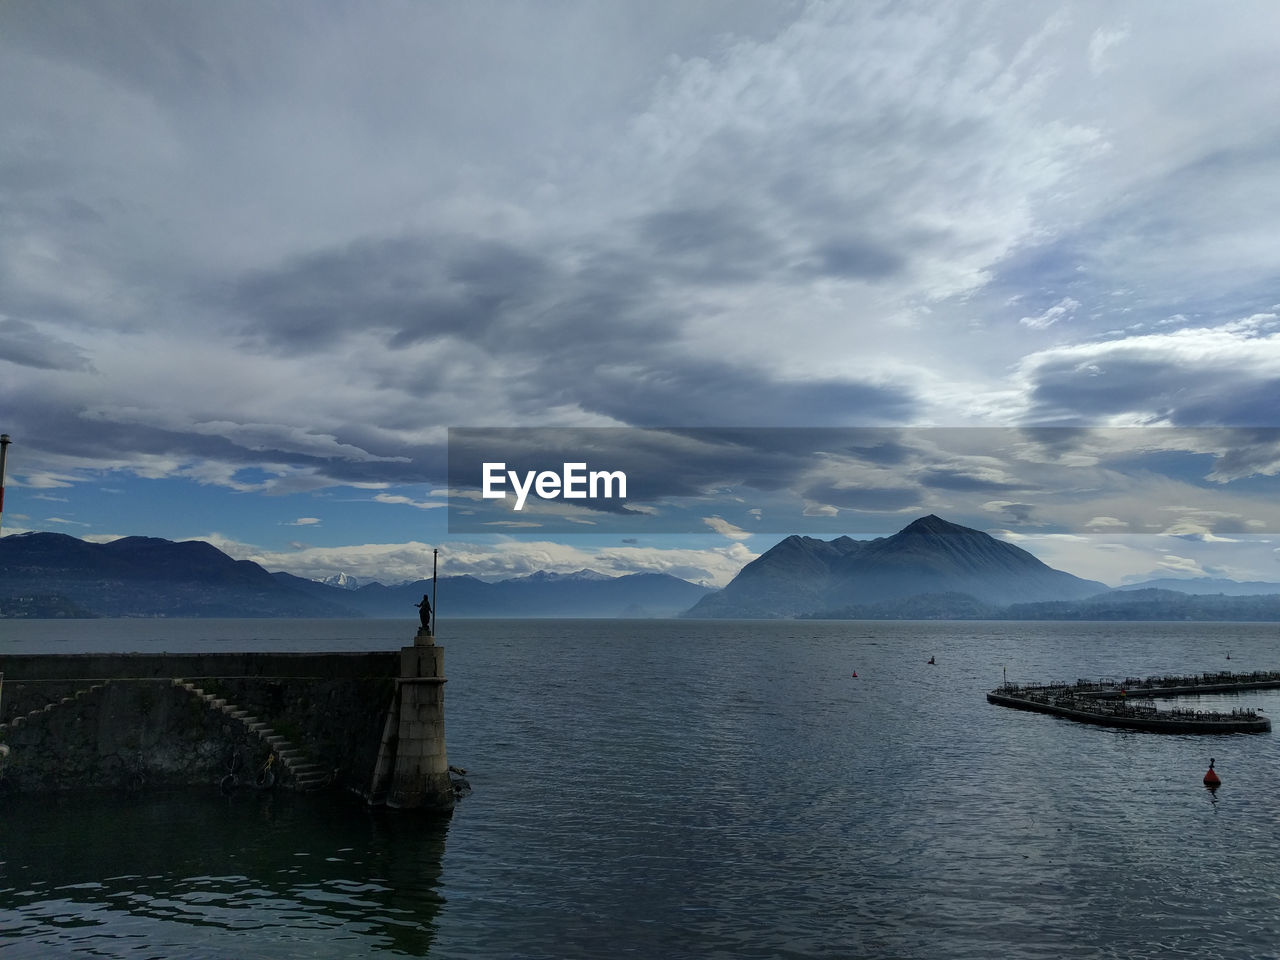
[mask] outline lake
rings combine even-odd
[[[449,762],[466,768],[473,790],[444,822],[366,807],[353,799],[290,794],[219,796],[215,788],[143,796],[0,797],[0,958],[88,957],[793,958],[1275,957],[1280,938],[1280,752],[1274,735],[1166,736],[1098,728],[990,705],[983,696],[1007,674],[1011,682],[1280,668],[1280,628],[1276,624],[747,621],[445,621],[437,639],[446,649]],[[412,621],[136,621],[0,622],[0,652],[392,649],[412,641]],[[1213,701],[1280,712],[1280,692],[1262,691]],[[1212,794],[1200,782],[1212,755],[1224,784]]]

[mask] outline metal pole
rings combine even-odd
[[[4,484],[5,468],[7,457],[7,448],[11,441],[8,434],[0,434],[0,523],[2,523],[4,491]]]
[[[438,553],[438,549],[433,548],[433,567],[432,590],[432,612],[431,635],[434,636],[438,619],[438,615],[436,611],[436,594]]]

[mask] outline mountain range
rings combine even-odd
[[[468,575],[439,577],[436,592],[436,606],[443,617],[647,618],[676,616],[713,590],[666,574],[638,573],[614,577],[586,570],[570,574],[540,572],[490,583]],[[430,579],[390,586],[375,582],[347,591],[286,573],[274,573],[276,579],[285,589],[331,603],[336,598],[362,616],[399,618],[418,616],[414,604],[433,591]]]
[[[255,562],[235,560],[203,541],[176,542],[150,537],[128,537],[104,543],[92,543],[59,533],[29,533],[0,537],[0,615],[14,615],[35,597],[46,597],[45,615],[76,615],[46,612],[60,601],[81,614],[112,617],[337,617],[353,615],[347,608],[282,588],[275,578]]]
[[[664,574],[642,573],[613,577],[588,569],[568,573],[538,572],[495,582],[464,575],[440,577],[434,597],[444,618],[485,617],[631,617],[925,619],[1280,619],[1280,584],[1202,578],[1153,580],[1116,589],[1053,569],[1023,549],[932,515],[916,520],[892,536],[866,540],[789,536],[744,567],[724,589],[717,591]],[[30,533],[0,537],[0,617],[359,617],[416,618],[415,602],[433,590],[429,579],[389,586],[340,574],[321,581],[266,570],[254,562],[235,560],[205,542],[132,537],[99,544],[56,533]]]
[[[343,575],[326,584],[281,572],[270,573],[254,562],[234,560],[206,542],[130,537],[99,544],[56,533],[28,533],[0,537],[0,617],[366,617],[417,618],[413,604],[432,589],[430,580],[390,586],[375,582],[358,585]],[[442,577],[437,586],[437,601],[446,617],[670,617],[688,608],[712,590],[665,574],[640,573],[617,577],[586,570],[570,574],[537,573],[492,583],[468,576]]]

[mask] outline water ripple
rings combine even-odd
[[[1274,667],[1273,629],[1265,625],[712,623],[692,622],[469,624],[447,643],[449,758],[467,767],[473,789],[446,825],[370,814],[361,807],[279,798],[267,808],[196,798],[110,803],[7,804],[0,832],[0,953],[5,959],[80,954],[108,957],[253,957],[684,958],[1266,957],[1280,941],[1280,815],[1273,799],[1280,752],[1273,737],[1164,737],[1100,729],[989,706],[983,697],[1007,669],[1011,679],[1192,672],[1215,667],[1227,647],[1243,669]],[[1225,782],[1215,795],[1199,784],[1211,754]],[[1249,700],[1280,716],[1280,695],[1259,693]]]

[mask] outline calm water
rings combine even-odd
[[[1032,680],[1280,668],[1280,631],[1275,624],[1101,624],[584,621],[444,622],[449,760],[466,768],[474,790],[444,824],[291,794],[220,799],[214,790],[146,797],[64,797],[53,803],[0,798],[0,958],[334,957],[579,958],[900,957],[1273,957],[1280,954],[1280,736],[1172,737],[1101,729],[990,706],[983,695],[1001,679]],[[413,636],[410,621],[95,621],[0,624],[0,650],[372,649],[397,647]],[[1264,691],[1232,700],[1280,715],[1280,695]],[[1212,754],[1224,781],[1215,796],[1199,782]]]

